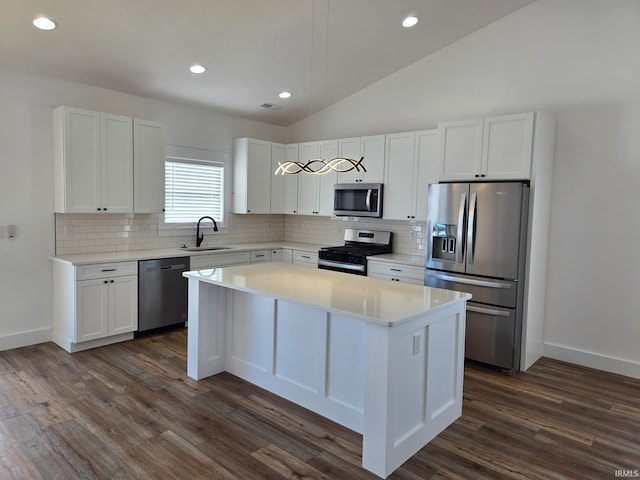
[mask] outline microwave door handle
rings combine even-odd
[[[370,212],[371,212],[371,201],[372,189],[368,189],[366,196],[366,203],[367,211]]]
[[[474,263],[474,260],[476,224],[477,196],[475,192],[473,192],[470,197],[469,216],[467,228],[467,261],[470,265]]]
[[[458,218],[457,233],[457,262],[461,264],[464,260],[464,231],[466,203],[467,193],[462,193],[460,202]]]

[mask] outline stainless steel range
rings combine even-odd
[[[342,246],[328,247],[323,248],[319,251],[318,260],[318,268],[360,275],[367,275],[367,256],[388,253],[392,251],[391,243],[392,237],[392,232],[384,231],[363,230],[353,229],[345,229],[344,239],[346,243]]]

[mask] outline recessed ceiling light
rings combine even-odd
[[[283,99],[287,99],[291,97],[292,95],[292,93],[288,91],[284,91],[278,94],[279,98]]]
[[[57,25],[54,21],[46,17],[38,17],[33,20],[33,24],[36,28],[47,31],[55,29]]]
[[[409,16],[408,16],[403,20],[402,25],[403,27],[408,28],[415,26],[419,21],[418,17],[411,15]]]
[[[195,74],[200,74],[205,72],[206,71],[206,67],[202,65],[198,64],[195,64],[189,67],[190,71]]]

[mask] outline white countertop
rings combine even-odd
[[[317,251],[327,245],[320,245],[296,242],[280,241],[282,242],[268,242],[248,244],[239,244],[233,245],[225,244],[226,249],[220,250],[209,250],[189,251],[184,249],[178,248],[150,249],[115,252],[62,255],[50,256],[49,258],[53,260],[78,265],[107,262],[117,262],[146,260],[176,257],[188,257],[209,254],[221,254],[263,249],[286,248],[308,251]]]
[[[388,326],[393,326],[455,302],[469,300],[472,296],[466,293],[394,282],[332,271],[278,263],[261,263],[256,264],[192,271],[184,273],[185,277],[241,291],[263,295],[278,299],[320,308],[325,311],[356,317],[363,320]]]

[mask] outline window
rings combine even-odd
[[[225,169],[228,159],[228,154],[222,152],[186,147],[167,145],[165,164],[165,201],[164,228],[192,227],[203,215],[211,216],[220,224],[224,223],[225,201]]]

